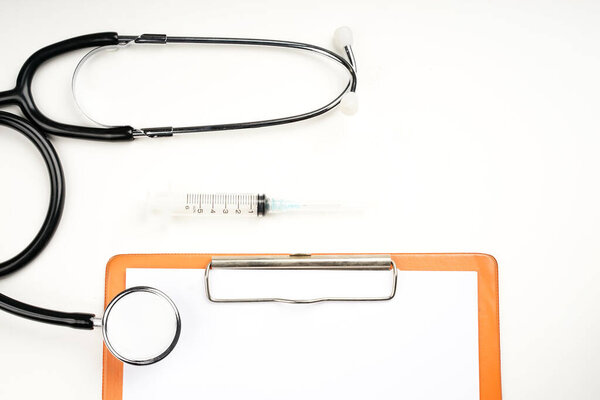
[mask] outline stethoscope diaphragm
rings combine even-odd
[[[103,338],[106,348],[120,361],[133,365],[147,365],[155,363],[169,355],[178,342],[181,330],[181,321],[179,312],[174,302],[164,293],[157,289],[145,286],[136,286],[125,290],[114,297],[106,307],[101,321]]]

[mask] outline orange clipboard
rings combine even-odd
[[[500,338],[499,333],[499,304],[497,262],[492,256],[483,254],[397,254],[390,254],[399,271],[473,271],[477,273],[478,315],[479,361],[479,391],[481,400],[501,400]],[[105,281],[105,307],[120,292],[126,288],[126,270],[130,268],[149,268],[206,269],[211,262],[213,256],[223,256],[223,254],[129,254],[118,255],[110,259],[107,265]],[[105,346],[103,354],[102,400],[122,400],[123,388],[123,363],[111,355]]]

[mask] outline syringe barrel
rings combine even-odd
[[[153,211],[158,212],[165,212],[174,216],[262,216],[266,214],[267,210],[267,197],[263,194],[235,193],[190,193],[185,193],[175,194],[171,193],[156,195],[150,199],[150,206]]]

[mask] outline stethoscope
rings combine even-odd
[[[201,37],[176,37],[154,34],[146,34],[139,36],[123,36],[113,32],[98,33],[76,37],[42,48],[31,56],[22,66],[14,89],[0,93],[0,105],[18,105],[26,118],[0,111],[0,125],[16,130],[28,138],[42,155],[50,175],[50,200],[46,216],[39,231],[26,248],[12,258],[0,263],[0,276],[6,275],[23,267],[36,257],[48,243],[57,228],[64,207],[65,195],[64,176],[59,158],[47,135],[55,135],[73,138],[118,141],[129,140],[139,137],[162,137],[187,133],[256,128],[297,122],[318,116],[345,102],[349,111],[355,110],[356,64],[352,49],[352,32],[346,27],[337,29],[335,36],[336,43],[345,53],[347,59],[336,53],[318,46],[297,42],[261,39]],[[171,43],[266,46],[302,50],[323,56],[342,65],[350,73],[347,85],[335,99],[319,108],[302,114],[273,119],[223,124],[179,127],[139,128],[128,126],[109,126],[98,123],[86,114],[98,127],[78,126],[61,123],[48,118],[36,106],[31,90],[34,74],[40,66],[51,58],[73,51],[86,48],[93,48],[78,64],[73,77],[73,88],[75,88],[77,75],[84,63],[101,50],[118,49],[137,44],[167,44]],[[97,319],[94,314],[61,312],[32,306],[0,294],[0,309],[18,316],[41,322],[74,328],[90,330],[101,326],[104,342],[107,348],[118,360],[134,365],[146,365],[154,363],[166,357],[177,344],[181,330],[181,321],[178,309],[169,296],[157,289],[146,287],[136,287],[127,289],[115,296],[107,306],[102,317]],[[147,338],[141,344],[139,337]]]

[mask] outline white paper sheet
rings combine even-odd
[[[204,285],[204,270],[174,269],[127,269],[126,287],[141,285],[153,286],[167,293],[179,307],[182,320],[182,331],[179,343],[171,355],[155,365],[143,367],[124,365],[123,400],[174,399],[258,399],[262,400],[377,399],[479,399],[477,273],[473,272],[427,272],[399,271],[397,296],[391,301],[359,303],[324,303],[309,305],[271,304],[216,304],[207,302]],[[269,278],[254,270],[256,281],[233,280],[230,288],[245,283],[247,287],[277,286]],[[385,273],[372,281],[363,280],[387,293],[391,277]],[[298,287],[319,281],[324,271],[302,271],[306,279],[298,282]],[[335,272],[337,281],[348,286],[356,285],[353,273]],[[215,289],[227,293],[227,285],[215,274]]]

